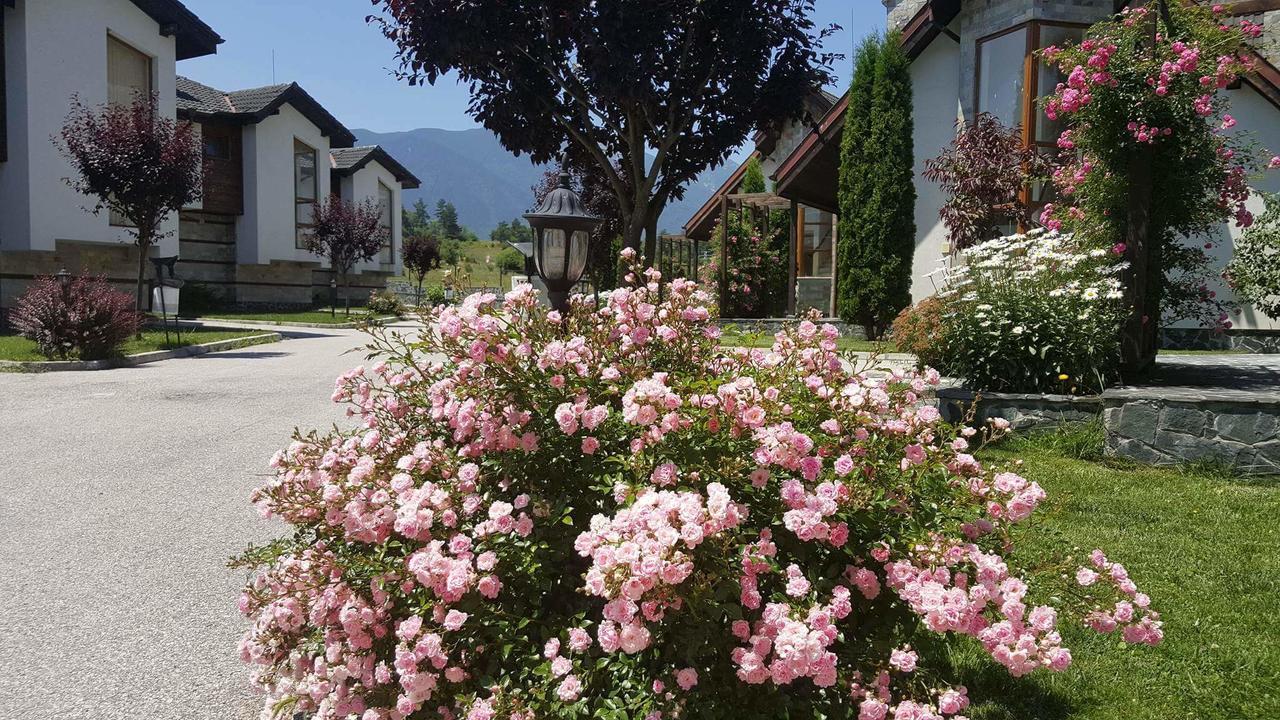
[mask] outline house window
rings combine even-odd
[[[394,262],[393,232],[393,191],[386,185],[379,180],[378,187],[378,201],[381,214],[380,227],[386,235],[386,242],[379,256],[379,262],[387,266]]]
[[[1040,109],[1040,99],[1054,92],[1058,83],[1066,80],[1057,68],[1044,64],[1035,54],[1038,50],[1055,45],[1060,47],[1069,42],[1076,43],[1083,39],[1086,25],[1032,21],[978,40],[975,97],[976,111],[990,113],[1006,126],[1021,128],[1024,145],[1036,147],[1039,152],[1051,155],[1057,152],[1056,141],[1066,125],[1061,121],[1050,121]],[[1038,183],[1025,191],[1024,201],[1038,207],[1051,200],[1051,183]]]
[[[230,160],[230,138],[225,135],[211,135],[205,132],[202,139],[203,153],[204,157],[209,159]]]
[[[149,99],[153,91],[152,78],[152,58],[110,35],[107,39],[107,47],[108,103],[115,105],[128,105],[140,98]]]
[[[317,154],[315,149],[296,139],[294,143],[295,226],[296,248],[303,248],[305,239],[314,226],[313,222],[315,206],[318,196]]]
[[[149,101],[152,93],[152,61],[150,57],[108,34],[107,41],[107,61],[108,103],[117,106],[127,106],[138,100]],[[109,214],[109,225],[125,227],[131,226],[127,218],[112,210]]]
[[[797,275],[804,277],[831,277],[833,273],[833,240],[834,228],[833,215],[827,212],[807,207],[803,209],[801,221],[801,243],[798,249]]]

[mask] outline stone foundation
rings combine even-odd
[[[942,388],[937,391],[939,408],[948,423],[963,423],[973,411],[973,423],[979,427],[994,418],[1004,418],[1016,430],[1044,429],[1066,424],[1095,421],[1102,409],[1101,397],[1095,396],[1073,396],[1067,395],[976,392],[959,388]]]
[[[1175,350],[1235,350],[1258,354],[1280,354],[1280,331],[1256,330],[1229,330],[1224,333],[1216,333],[1210,330],[1199,328],[1164,328],[1161,332],[1161,348]]]
[[[1280,399],[1243,402],[1172,400],[1158,398],[1130,400],[1107,398],[1103,417],[1106,430],[1106,450],[1108,455],[1129,458],[1148,464],[1169,465],[1200,461],[1218,462],[1249,474],[1280,474]]]
[[[62,269],[77,275],[103,276],[117,289],[132,296],[136,289],[137,265],[137,247],[130,244],[57,241],[55,251],[5,251],[0,254],[0,308],[11,308],[36,277],[54,275]]]

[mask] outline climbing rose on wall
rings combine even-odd
[[[1159,643],[1160,619],[1123,566],[1105,557],[1069,559],[1039,582],[1011,559],[1009,530],[1044,503],[1045,491],[1008,468],[983,466],[972,453],[1008,425],[953,432],[924,399],[939,379],[935,372],[874,374],[859,371],[836,351],[836,331],[805,321],[778,334],[771,349],[722,350],[702,292],[689,280],[659,285],[659,274],[632,266],[628,286],[602,295],[599,303],[576,296],[567,317],[546,309],[527,287],[498,299],[484,294],[433,312],[420,338],[374,334],[370,363],[339,376],[332,399],[348,406],[353,430],[299,436],[271,461],[277,474],[254,494],[261,512],[293,526],[287,538],[249,551],[239,562],[257,569],[239,601],[251,624],[240,650],[266,694],[267,715],[313,714],[316,718],[518,720],[553,717],[677,718],[930,717],[961,712],[971,701],[964,687],[929,688],[918,679],[945,664],[921,637],[928,632],[968,636],[1014,675],[1063,670],[1073,659],[1058,631],[1070,613],[1131,643]],[[1078,598],[1055,608],[1054,596]]]
[[[1049,228],[1066,230],[1137,262],[1126,238],[1130,194],[1140,191],[1134,179],[1149,169],[1151,202],[1149,216],[1147,314],[1158,322],[1194,318],[1209,326],[1228,327],[1226,306],[1209,290],[1211,231],[1227,219],[1247,228],[1254,220],[1247,206],[1249,175],[1266,167],[1268,157],[1237,131],[1229,109],[1229,93],[1221,92],[1253,67],[1246,43],[1260,35],[1261,27],[1247,20],[1227,22],[1222,6],[1206,7],[1168,1],[1161,12],[1155,5],[1125,9],[1117,18],[1094,25],[1080,45],[1045,48],[1042,60],[1059,68],[1066,78],[1043,103],[1048,118],[1065,120],[1069,127],[1057,140],[1062,162],[1053,175],[1058,201],[1044,209],[1043,221]]]

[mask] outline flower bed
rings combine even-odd
[[[293,525],[291,536],[247,552],[238,563],[257,570],[239,602],[252,624],[240,648],[266,695],[267,716],[303,711],[319,718],[517,720],[548,717],[657,718],[858,717],[862,719],[961,717],[968,692],[935,675],[947,662],[928,653],[928,634],[964,635],[1013,675],[1064,670],[1073,660],[1057,629],[1070,614],[1129,643],[1160,643],[1162,621],[1122,566],[1097,551],[1081,567],[1062,554],[1039,575],[1015,564],[1009,531],[1032,515],[1045,492],[1007,466],[984,466],[970,453],[1000,430],[951,430],[921,398],[940,380],[935,372],[864,376],[836,351],[836,330],[805,321],[785,331],[770,349],[722,351],[702,293],[689,281],[673,280],[659,300],[657,272],[648,271],[645,284],[604,294],[600,308],[578,297],[568,318],[543,308],[528,288],[435,311],[428,331],[413,343],[375,333],[376,362],[340,376],[332,398],[349,406],[355,430],[300,436],[272,461],[277,474],[254,495],[261,512]]]

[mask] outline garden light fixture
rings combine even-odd
[[[71,274],[63,267],[56,275],[56,277],[61,289],[64,300],[69,296],[70,285],[72,278]]]
[[[565,165],[560,173],[558,186],[549,193],[535,211],[524,215],[531,227],[533,240],[532,247],[536,270],[546,285],[551,306],[563,314],[568,311],[570,291],[581,278],[586,268],[591,233],[601,223],[601,219],[590,215],[578,194],[570,188],[570,173]]]

